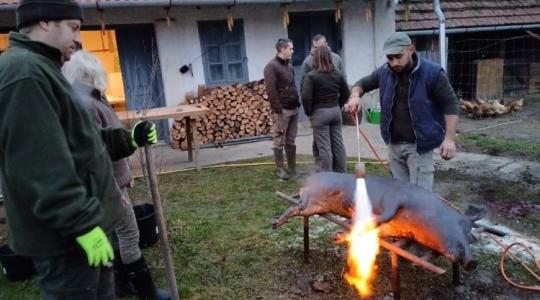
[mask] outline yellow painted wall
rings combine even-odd
[[[81,40],[83,45],[83,49],[96,55],[103,65],[108,74],[109,89],[107,91],[107,98],[116,110],[125,110],[125,98],[124,89],[120,67],[120,62],[116,43],[116,39],[114,30],[107,30],[104,35],[101,31],[81,31]]]
[[[0,34],[0,51],[4,51],[8,46],[8,34]]]

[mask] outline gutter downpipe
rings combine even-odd
[[[446,37],[445,18],[443,13],[441,9],[440,2],[439,0],[434,0],[435,10],[435,12],[439,20],[439,41],[440,55],[440,59],[441,67],[446,71],[447,67],[446,62]]]

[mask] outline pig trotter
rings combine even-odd
[[[301,215],[301,208],[300,208],[296,206],[288,208],[281,216],[280,215],[277,219],[276,218],[272,224],[272,229],[276,229],[285,223],[288,219],[292,217]]]

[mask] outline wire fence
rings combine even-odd
[[[540,36],[530,31],[514,31],[516,32],[450,35],[448,39],[448,56],[447,71],[452,84],[459,97],[465,99],[481,99],[485,100],[511,98],[519,98],[531,94],[540,93]],[[438,50],[434,51],[430,49],[422,49],[418,55],[439,62]],[[434,37],[432,46],[438,42]]]

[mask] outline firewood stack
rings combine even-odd
[[[219,145],[225,141],[240,138],[270,134],[272,122],[268,97],[263,80],[246,83],[246,84],[235,84],[231,86],[221,86],[208,90],[203,87],[199,89],[199,94],[197,98],[191,93],[186,94],[186,104],[201,104],[211,109],[210,113],[201,118],[197,118],[196,125],[200,144],[215,143]],[[187,147],[187,138],[186,125],[184,119],[176,119],[171,129],[171,144],[172,148],[185,150]]]
[[[521,110],[523,106],[523,99],[518,100],[510,103],[506,100],[484,100],[480,99],[471,101],[460,99],[460,106],[461,110],[467,113],[471,118],[475,119],[479,119],[487,117],[494,117]]]

